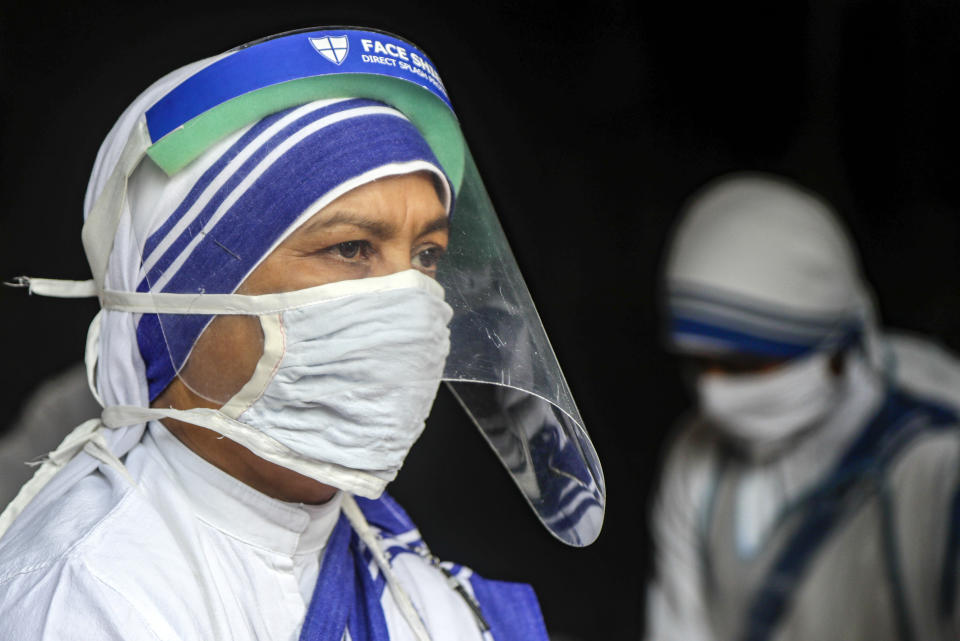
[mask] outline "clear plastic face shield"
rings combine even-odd
[[[442,379],[488,441],[543,524],[560,540],[574,546],[588,545],[600,534],[606,495],[600,463],[464,140],[433,63],[412,44],[381,32],[338,29],[285,34],[242,47],[218,58],[173,89],[149,109],[128,144],[113,189],[126,190],[117,228],[128,231],[142,263],[134,286],[101,281],[103,306],[137,311],[137,334],[154,406],[169,406],[172,393],[224,416],[204,425],[240,442],[261,456],[332,485],[375,496],[393,476],[421,427]],[[371,482],[337,483],[359,469]],[[135,297],[111,296],[109,290],[135,291]]]

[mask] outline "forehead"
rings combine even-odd
[[[339,203],[363,203],[373,206],[380,206],[386,209],[394,209],[400,207],[425,207],[438,208],[443,212],[446,196],[437,176],[429,171],[417,171],[405,174],[384,176],[360,185],[346,192],[331,203],[326,209],[332,208]]]
[[[446,229],[448,225],[448,215],[441,201],[443,194],[434,176],[426,171],[382,178],[357,187],[338,198],[309,217],[297,231],[305,234],[341,226],[350,226],[367,228],[384,235],[398,232],[401,227],[411,226],[422,233],[422,227],[429,226],[431,230]]]

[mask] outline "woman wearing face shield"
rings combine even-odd
[[[671,242],[665,271],[669,344],[684,361],[698,401],[697,411],[682,424],[666,459],[652,522],[656,546],[656,576],[648,592],[649,639],[956,639],[956,621],[960,435],[956,416],[960,398],[960,365],[954,357],[924,341],[877,330],[869,292],[861,277],[854,250],[832,211],[817,197],[782,179],[758,174],[738,174],[716,180],[691,199]]]
[[[0,628],[5,638],[228,639],[547,639],[536,598],[528,586],[488,581],[461,566],[437,561],[404,511],[383,490],[420,434],[441,379],[466,385],[493,384],[516,359],[494,358],[480,345],[489,372],[455,355],[465,328],[488,336],[487,309],[533,309],[510,255],[468,228],[499,229],[476,177],[439,78],[426,56],[409,43],[384,33],[343,29],[282,34],[179,69],[151,86],[124,113],[101,147],[87,193],[84,243],[94,277],[88,282],[23,279],[33,292],[56,296],[98,295],[103,309],[91,326],[87,349],[88,376],[105,411],[77,428],[47,459],[0,518]],[[583,428],[569,398],[557,414],[507,426],[516,473],[529,477],[531,506],[556,536],[582,546],[595,538],[602,515],[602,476]],[[471,269],[489,274],[491,261],[513,280],[494,282],[502,296],[512,282],[517,299],[495,299]],[[369,47],[408,62],[385,76],[358,54]],[[535,455],[567,453],[563,489],[530,451]],[[482,413],[502,395],[477,393],[461,401],[483,430]],[[472,307],[457,279],[480,291],[483,305]],[[530,334],[543,329],[515,312],[510,318]],[[523,439],[529,427],[553,436],[549,443]],[[529,371],[556,366],[543,358],[522,363]],[[453,258],[444,286],[437,282],[445,259]],[[470,260],[469,247],[480,245],[485,261]]]

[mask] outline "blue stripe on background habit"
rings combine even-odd
[[[713,292],[673,286],[669,294],[670,307],[676,309],[677,314],[683,316],[689,315],[688,309],[717,310],[721,313],[733,313],[738,317],[754,319],[754,323],[760,323],[777,327],[789,327],[800,333],[826,334],[836,332],[838,325],[838,313],[816,315],[780,308],[767,301],[759,300],[729,292]],[[849,312],[850,317],[846,322],[854,321],[855,315]],[[713,316],[708,310],[703,313]]]
[[[804,574],[822,546],[845,519],[851,515],[848,502],[851,491],[865,483],[882,483],[884,468],[914,437],[926,430],[942,429],[955,426],[957,417],[953,412],[939,405],[893,390],[888,390],[884,403],[843,456],[834,469],[805,500],[806,513],[802,517],[799,525],[773,564],[748,609],[742,641],[766,641],[774,636],[796,593]],[[905,612],[895,612],[902,622],[907,620]],[[894,595],[901,586],[892,585]]]
[[[960,566],[960,486],[955,491],[951,502],[949,528],[944,554],[943,568],[941,578],[939,611],[942,618],[946,620],[953,616],[956,608],[957,588],[957,582],[960,577],[958,570]]]
[[[735,329],[721,326],[690,318],[672,316],[670,324],[670,334],[677,343],[682,345],[685,341],[683,337],[695,337],[708,339],[709,343],[714,344],[733,351],[777,358],[792,358],[806,354],[816,347],[817,343],[798,343],[751,334]]]

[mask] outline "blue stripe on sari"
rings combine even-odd
[[[341,641],[347,629],[354,641],[388,641],[389,633],[382,607],[385,585],[383,574],[372,576],[369,567],[371,561],[369,552],[352,530],[346,518],[342,515],[325,549],[317,584],[300,635],[300,641]],[[529,585],[488,580],[471,573],[469,583],[495,641],[549,641],[535,594]],[[409,517],[389,495],[385,494],[378,500],[356,499],[368,522],[388,538],[407,535],[416,529]],[[464,568],[455,565],[452,574],[459,574]],[[402,551],[417,554],[413,548]]]
[[[318,579],[301,631],[300,639],[304,641],[341,641],[349,618],[356,604],[355,564],[350,551],[350,540],[354,536],[347,518],[341,514],[340,518],[328,541],[324,554]]]
[[[488,580],[473,573],[469,581],[485,619],[490,627],[490,633],[496,641],[549,641],[546,629],[535,594],[529,585]]]

